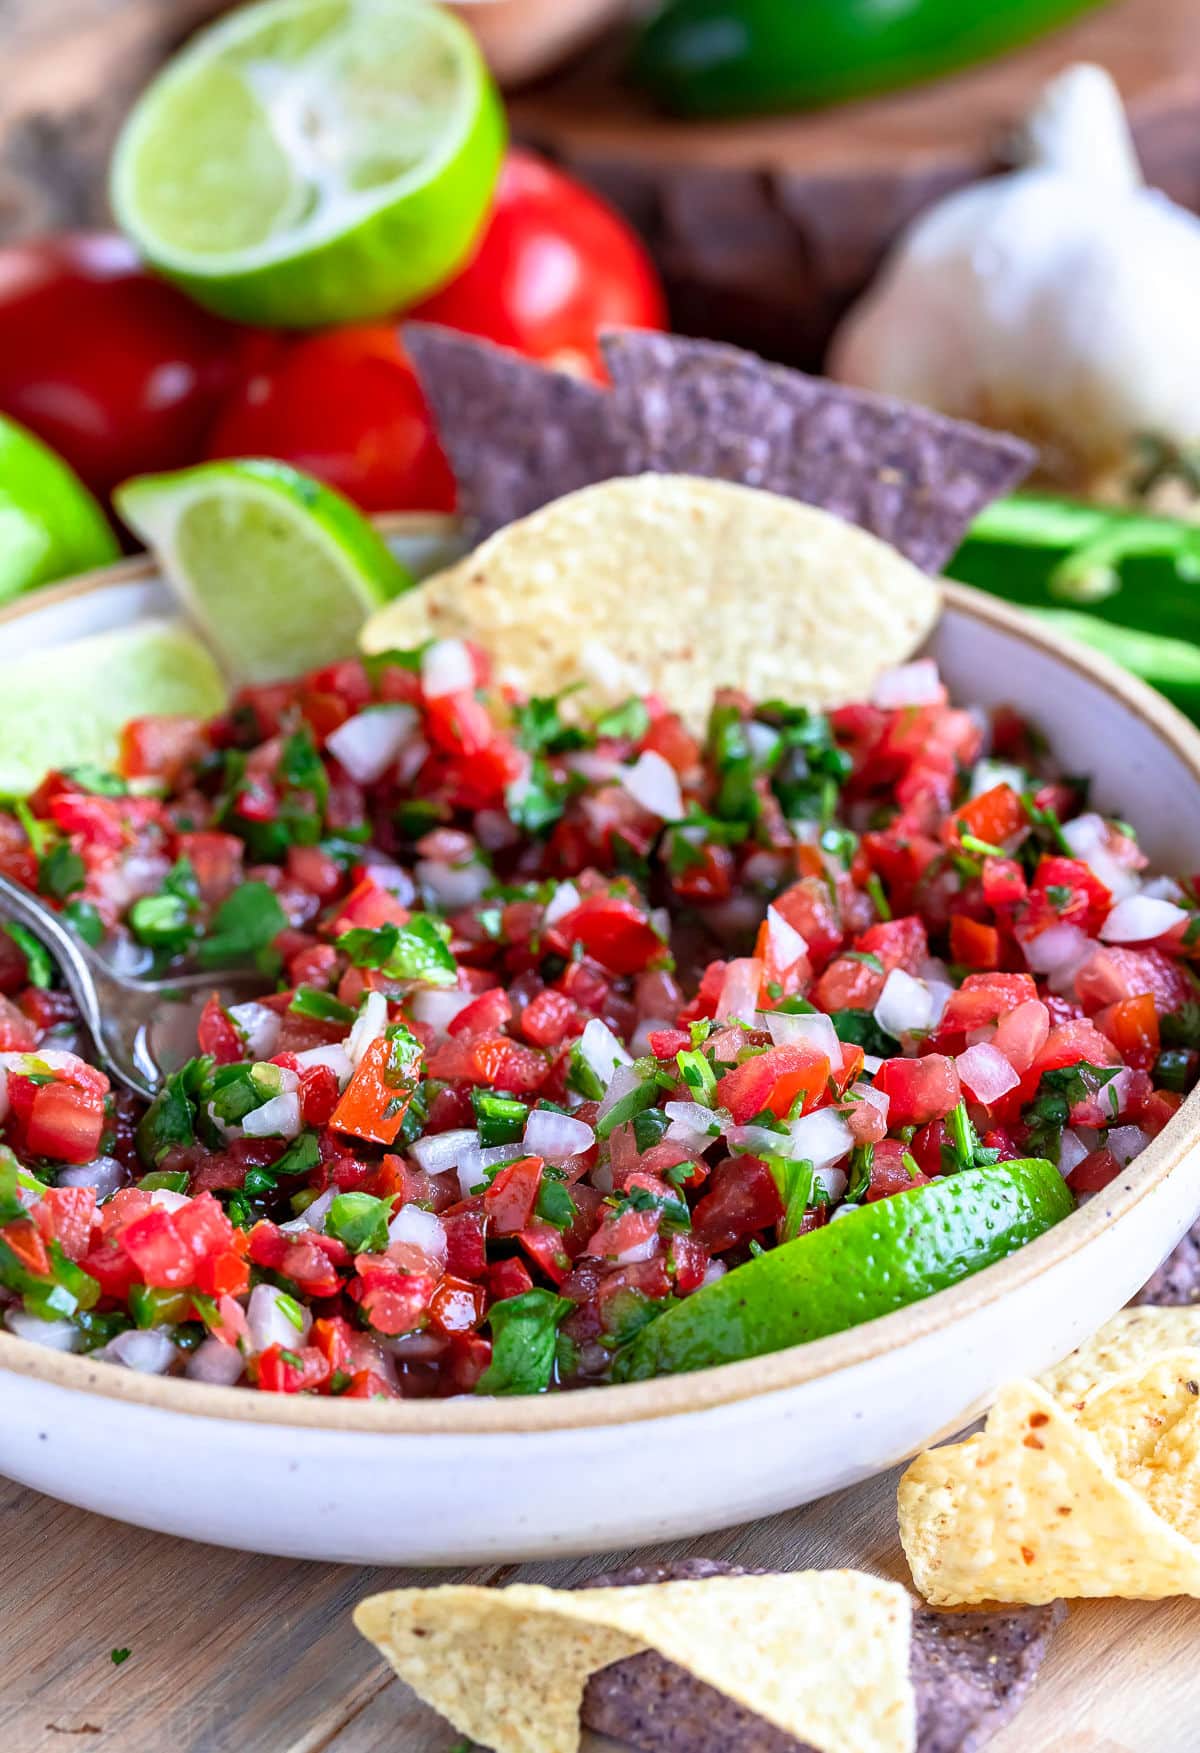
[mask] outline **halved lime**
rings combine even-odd
[[[99,504],[67,464],[24,427],[0,415],[0,604],[39,585],[113,562],[120,555],[116,537]]]
[[[958,1173],[862,1207],[813,1232],[755,1258],[678,1303],[643,1327],[616,1362],[615,1379],[626,1381],[695,1370],[772,1351],[835,1333],[902,1308],[995,1262],[1044,1232],[1073,1209],[1074,1200],[1057,1168],[1043,1159],[1023,1159]]]
[[[21,795],[33,789],[51,769],[88,764],[109,770],[117,759],[120,728],[131,718],[175,713],[206,718],[222,710],[228,692],[211,654],[191,631],[167,620],[147,620],[127,629],[98,634],[0,664],[0,794]]]
[[[182,471],[136,478],[117,489],[113,498],[122,516],[156,553],[166,577],[233,680],[258,683],[287,678],[353,653],[363,621],[378,605],[413,585],[412,577],[365,518],[339,494],[283,463],[250,460],[206,464]]]
[[[464,262],[487,211],[504,144],[503,109],[473,36],[453,15],[421,0],[266,0],[237,10],[199,35],[156,77],[127,118],[113,161],[110,196],[119,222],[153,264],[213,309],[248,322],[307,327],[360,320],[393,312],[439,286]]]

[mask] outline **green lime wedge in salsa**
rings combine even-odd
[[[124,126],[113,160],[110,195],[119,223],[153,264],[211,308],[246,322],[307,327],[383,316],[415,301],[448,279],[466,259],[488,209],[504,146],[503,108],[471,32],[450,13],[419,0],[268,0],[241,8],[194,38],[146,89]]]
[[[24,427],[0,415],[0,604],[44,583],[110,563],[120,556],[116,537],[99,504],[67,464]]]
[[[341,495],[285,464],[266,461],[238,461],[207,464],[168,474],[138,477],[118,488],[113,498],[123,518],[155,552],[167,578],[232,678],[245,684],[287,678],[353,653],[361,626],[373,610],[414,582],[368,521]]]
[[[1045,1159],[1022,1159],[954,1174],[846,1213],[836,1221],[747,1262],[668,1309],[645,1325],[616,1360],[614,1380],[631,1381],[706,1368],[824,1337],[905,1307],[999,1260],[1053,1226],[1074,1208],[1074,1200],[1058,1169]]]
[[[127,629],[102,633],[0,662],[0,794],[20,796],[33,790],[50,770],[92,768],[108,771],[117,763],[121,729],[129,719],[177,713],[204,719],[224,709],[227,690],[211,654],[190,630],[164,620],[147,620]]]

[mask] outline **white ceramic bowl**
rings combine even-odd
[[[1046,1368],[1116,1311],[1151,1273],[1200,1210],[1200,1091],[1116,1183],[1049,1233],[999,1264],[911,1308],[823,1341],[687,1376],[534,1399],[377,1402],[289,1398],[147,1376],[0,1336],[0,1471],[71,1503],[169,1533],[270,1553],[365,1563],[448,1563],[591,1552],[712,1529],[801,1503],[881,1470],[974,1417],[1004,1378]],[[958,699],[988,706],[1010,701],[1041,723],[1065,769],[1094,774],[1097,804],[1133,820],[1151,857],[1167,869],[1200,870],[1200,733],[1150,691],[1093,654],[1058,641],[1001,605],[964,587],[947,587],[947,609],[930,645]],[[0,617],[3,655],[111,625],[164,605],[148,566],[137,562],[54,591]],[[409,523],[392,529],[414,559],[437,546],[446,531]]]

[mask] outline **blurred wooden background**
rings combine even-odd
[[[513,135],[539,147],[609,196],[644,234],[666,279],[676,327],[735,340],[800,364],[816,364],[837,317],[870,277],[896,232],[931,199],[998,166],[1006,133],[1046,79],[1075,59],[1096,60],[1112,69],[1126,97],[1150,180],[1200,211],[1200,0],[1117,0],[1001,62],[900,94],[807,115],[720,124],[680,124],[656,117],[619,81],[620,44],[610,38],[566,68],[511,97]],[[166,56],[200,23],[226,9],[224,0],[0,0],[0,241],[53,228],[104,223],[107,153],[131,99]]]

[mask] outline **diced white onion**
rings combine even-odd
[[[599,1104],[598,1119],[604,1119],[622,1099],[638,1087],[641,1081],[631,1062],[615,1066],[605,1095]]]
[[[1099,935],[1102,941],[1121,944],[1143,942],[1160,937],[1188,919],[1188,913],[1170,901],[1137,894],[1117,902],[1100,928]]]
[[[950,997],[955,989],[951,983],[940,978],[924,977],[930,1000],[930,1013],[929,1028],[935,1028],[940,1021]]]
[[[421,1250],[431,1262],[440,1269],[445,1265],[447,1254],[446,1232],[440,1218],[434,1213],[412,1202],[401,1207],[388,1224],[389,1243],[405,1242]]]
[[[301,1319],[299,1328],[290,1313],[285,1313],[281,1301],[285,1294],[272,1285],[261,1283],[252,1290],[247,1308],[247,1342],[252,1352],[261,1353],[275,1343],[292,1350],[304,1343],[311,1328],[312,1314],[306,1306],[289,1297],[286,1306],[299,1308]]]
[[[579,1048],[581,1057],[606,1090],[611,1083],[615,1069],[620,1065],[628,1066],[632,1064],[631,1056],[610,1028],[600,1018],[592,1018],[588,1022],[580,1039]]]
[[[302,1126],[299,1096],[292,1091],[275,1097],[243,1117],[241,1124],[247,1137],[279,1137],[287,1139],[296,1138]]]
[[[742,1125],[728,1124],[723,1128],[723,1134],[730,1146],[742,1152],[759,1155],[779,1155],[790,1156],[794,1155],[788,1135],[759,1124],[750,1123]]]
[[[380,992],[369,991],[344,1044],[352,1066],[357,1067],[372,1042],[383,1034],[387,1025],[388,1013],[387,1000]]]
[[[552,1110],[535,1109],[530,1112],[522,1140],[524,1149],[548,1162],[558,1164],[591,1148],[595,1141],[595,1133],[590,1125],[572,1116],[558,1113]]]
[[[617,1253],[614,1257],[614,1263],[618,1266],[625,1266],[640,1263],[652,1258],[657,1250],[658,1242],[657,1233],[651,1235]]]
[[[786,970],[808,954],[808,943],[801,933],[772,905],[768,905],[766,916],[772,961],[779,969]]]
[[[1062,1135],[1058,1165],[1063,1177],[1068,1176],[1090,1153],[1091,1146],[1087,1143],[1071,1128],[1065,1128]]]
[[[1087,864],[1092,873],[1109,889],[1117,902],[1137,893],[1140,883],[1137,871],[1118,861],[1108,848],[1113,831],[1100,815],[1094,812],[1087,812],[1063,824],[1062,834],[1074,857]]]
[[[878,1072],[883,1062],[882,1056],[866,1053],[864,1056],[864,1070],[872,1075]]]
[[[464,1144],[454,1165],[457,1175],[461,1199],[466,1199],[472,1195],[472,1191],[484,1181],[481,1148],[476,1144]]]
[[[744,732],[751,756],[756,766],[762,768],[766,766],[777,749],[780,739],[780,732],[775,728],[760,721],[752,719],[744,724]]]
[[[450,864],[434,860],[420,860],[415,867],[416,878],[432,903],[441,910],[451,912],[470,906],[479,900],[494,880],[492,874],[484,864],[474,859],[459,864]]]
[[[456,1167],[464,1150],[476,1150],[478,1146],[478,1134],[474,1128],[458,1128],[416,1139],[409,1148],[409,1153],[423,1172],[434,1175],[446,1172]]]
[[[645,750],[633,765],[620,767],[617,776],[620,783],[642,808],[664,821],[676,821],[683,815],[683,800],[678,777],[675,771],[662,755],[652,750]]]
[[[670,1122],[664,1138],[687,1149],[703,1150],[711,1144],[722,1121],[728,1126],[729,1118],[720,1111],[714,1111],[701,1104],[688,1101],[672,1101],[665,1104],[665,1112]]]
[[[932,1015],[932,999],[927,983],[899,969],[893,969],[888,974],[873,1013],[876,1021],[882,1029],[897,1037],[926,1031],[930,1026]]]
[[[1001,785],[1007,785],[1019,794],[1025,790],[1028,780],[1025,771],[1014,765],[981,758],[975,765],[972,772],[969,796],[973,799]]]
[[[716,1020],[723,1021],[734,1019],[753,1025],[756,1019],[759,990],[762,978],[763,962],[757,958],[740,957],[730,962],[726,970],[716,1010]]]
[[[326,747],[356,784],[367,785],[376,782],[395,760],[402,746],[417,728],[418,716],[413,707],[403,704],[373,706],[349,718],[326,737]]]
[[[453,693],[472,691],[475,686],[475,668],[470,651],[464,642],[457,638],[446,638],[435,641],[426,648],[421,658],[421,685],[426,698],[433,699]]]
[[[978,1102],[989,1107],[1020,1084],[1020,1079],[1005,1055],[992,1045],[982,1043],[968,1048],[955,1059],[960,1078]]]
[[[1037,973],[1050,974],[1076,963],[1088,952],[1089,940],[1082,928],[1070,923],[1060,923],[1052,926],[1023,942],[1024,953],[1030,969]]]
[[[325,1220],[335,1198],[338,1194],[338,1190],[335,1186],[327,1189],[308,1204],[298,1216],[279,1226],[282,1231],[291,1234],[302,1234],[312,1231],[320,1231],[324,1229]]]
[[[861,1102],[866,1103],[878,1110],[886,1123],[890,1109],[890,1097],[887,1092],[871,1084],[859,1081],[854,1084],[851,1091]]]
[[[830,1200],[835,1201],[840,1200],[846,1189],[848,1178],[845,1171],[828,1166],[814,1165],[814,1182],[822,1187]]]
[[[762,1018],[775,1046],[805,1042],[826,1055],[833,1070],[840,1069],[843,1062],[842,1045],[830,1018],[822,1012],[799,1014],[780,1012],[765,1012]]]
[[[872,703],[881,709],[890,710],[913,705],[940,704],[944,698],[944,691],[938,675],[936,663],[931,659],[919,659],[884,671],[876,678],[872,693]]]
[[[51,1349],[72,1353],[82,1346],[83,1336],[73,1324],[67,1321],[55,1320],[47,1321],[14,1307],[7,1310],[4,1317],[7,1328],[14,1336]]]
[[[1122,1125],[1111,1128],[1108,1132],[1106,1141],[1107,1147],[1119,1163],[1123,1166],[1145,1149],[1150,1141],[1149,1136],[1142,1128],[1134,1125]]]
[[[188,1195],[171,1189],[159,1188],[150,1192],[148,1196],[152,1204],[171,1213],[189,1205],[191,1201]]]
[[[1144,883],[1140,892],[1147,897],[1176,902],[1183,900],[1184,892],[1180,884],[1172,877],[1165,875],[1158,875]]]
[[[211,1336],[203,1340],[189,1358],[184,1373],[190,1379],[217,1386],[233,1386],[240,1380],[244,1369],[243,1358],[236,1346],[227,1345]]]
[[[702,1282],[701,1288],[717,1281],[727,1273],[728,1267],[721,1260],[711,1260],[707,1267]]]
[[[475,1000],[476,994],[456,988],[442,988],[422,987],[415,992],[411,1001],[411,1009],[414,1019],[443,1034],[453,1020]]]
[[[95,1189],[97,1200],[102,1201],[108,1198],[129,1180],[129,1172],[121,1162],[110,1156],[102,1156],[87,1164],[74,1166],[60,1170],[57,1176],[57,1185],[71,1187],[91,1187]]]
[[[315,1066],[325,1066],[334,1072],[340,1088],[344,1088],[349,1081],[353,1071],[353,1065],[343,1043],[335,1043],[325,1046],[318,1046],[295,1054],[296,1062],[305,1069]]]
[[[278,1013],[264,1005],[252,1001],[230,1007],[228,1014],[244,1038],[247,1058],[254,1060],[269,1060],[275,1051],[281,1029],[281,1019]]]
[[[566,881],[558,884],[544,911],[543,923],[546,927],[552,925],[578,907],[581,898],[577,886],[572,882]]]
[[[151,1328],[146,1330],[131,1329],[118,1334],[104,1346],[98,1355],[140,1373],[164,1374],[178,1358],[178,1349],[167,1332]]]
[[[798,1159],[809,1159],[816,1169],[835,1162],[852,1149],[854,1140],[846,1121],[832,1107],[817,1110],[792,1122],[788,1129],[792,1148],[786,1153]]]

